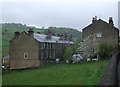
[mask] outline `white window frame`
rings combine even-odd
[[[28,53],[26,51],[24,54],[24,59],[28,59]]]
[[[45,42],[43,45],[43,48],[45,48],[46,44],[45,46]]]
[[[103,34],[99,33],[95,35],[97,36],[95,37],[101,38],[103,36],[101,35]]]

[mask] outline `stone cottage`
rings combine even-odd
[[[80,48],[79,48],[81,53],[86,56],[90,56],[95,54],[97,53],[99,48],[99,44],[102,43],[108,44],[114,48],[118,47],[118,44],[119,32],[118,28],[114,27],[114,25],[112,17],[109,17],[109,21],[108,23],[102,20],[103,19],[98,19],[97,21],[97,17],[94,17],[92,21],[92,24],[89,25],[83,29],[82,28],[83,33],[83,37],[84,41],[80,44]]]
[[[69,40],[66,36],[66,38],[63,38],[63,36],[60,37],[56,36],[52,36],[52,32],[49,30],[47,34],[47,35],[42,34],[38,33],[34,33],[34,32],[31,28],[28,32],[24,32],[20,33],[21,32],[15,32],[15,36],[10,42],[10,46],[9,50],[10,54],[10,65],[9,63],[10,69],[18,69],[27,68],[38,67],[43,64],[47,62],[49,62],[56,58],[61,58],[61,57],[63,53],[63,49],[69,45],[73,46],[74,42],[70,41]]]

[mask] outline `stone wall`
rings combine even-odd
[[[101,34],[101,38],[100,42],[112,45],[114,47],[118,46],[118,33],[119,33],[118,29],[113,26],[112,26],[105,22],[101,20],[99,20],[97,21],[90,26],[84,29],[83,30],[83,35],[85,40],[87,38],[91,35],[96,34],[96,36],[99,32]]]
[[[14,69],[25,68],[38,67],[40,64],[38,52],[39,52],[38,49],[39,45],[38,47],[38,42],[30,35],[29,35],[24,32],[22,34],[14,38],[10,43],[10,69]]]
[[[82,55],[84,55],[88,56],[93,55],[97,53],[99,49],[99,44],[104,43],[109,45],[113,47],[114,48],[118,47],[118,37],[119,33],[118,29],[113,26],[113,22],[111,22],[111,19],[110,21],[111,23],[108,23],[100,19],[98,20],[96,20],[91,24],[90,25],[83,29],[83,36],[84,40],[80,45],[80,46],[79,50]]]

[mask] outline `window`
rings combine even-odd
[[[48,49],[48,43],[45,43],[45,48]]]
[[[51,49],[51,42],[49,45],[49,49]]]
[[[43,52],[41,52],[41,59],[43,59]]]
[[[52,49],[52,43],[50,48]]]
[[[28,52],[24,53],[24,59],[28,59],[28,53],[26,53]]]
[[[43,49],[44,48],[44,44],[42,42],[41,44],[41,49]]]
[[[47,57],[45,58],[49,58],[48,51],[46,51],[46,53]]]
[[[103,35],[99,33],[95,35],[97,36],[95,37],[101,37]]]
[[[55,49],[53,52],[53,56],[55,59]]]
[[[43,45],[45,49],[45,42]]]
[[[51,58],[51,51],[49,51],[49,58]]]
[[[55,49],[55,44],[52,44],[52,48]]]
[[[46,42],[46,47],[44,48],[48,48],[48,44]]]

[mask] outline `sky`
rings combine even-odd
[[[49,26],[58,27],[68,27],[77,29],[81,31],[82,29],[92,23],[92,17],[97,16],[98,20],[100,18],[108,22],[109,17],[113,17],[114,23],[114,24],[117,28],[118,24],[118,1],[120,0],[1,0],[0,3],[0,7],[2,7],[1,14],[2,19],[2,23],[20,23],[25,24],[30,26],[41,27],[51,27]]]

